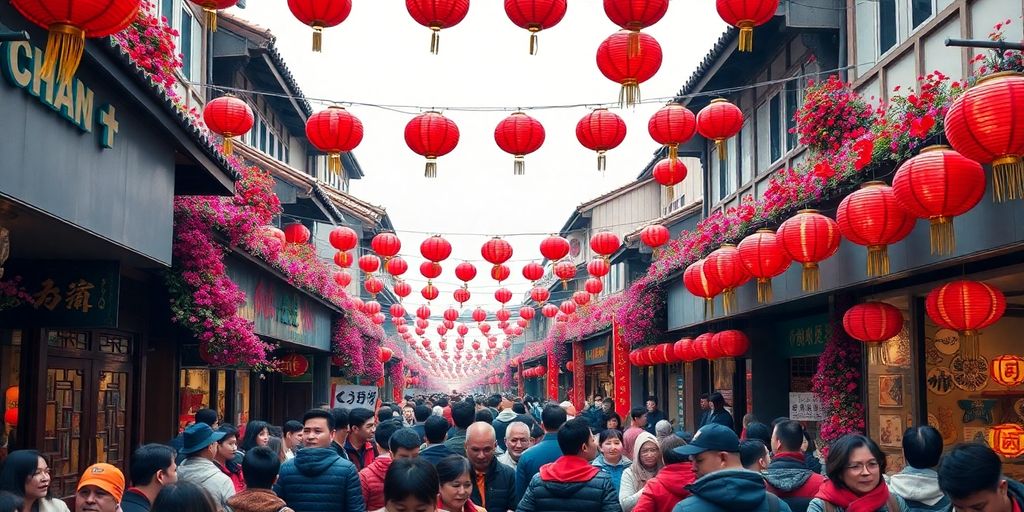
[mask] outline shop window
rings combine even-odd
[[[18,447],[16,429],[19,420],[20,376],[20,369],[22,338],[22,330],[1,330],[0,335],[0,389],[4,389],[3,416],[3,428],[0,432],[0,461],[4,458],[8,450]]]
[[[196,412],[201,409],[210,407],[210,373],[208,369],[202,368],[187,368],[180,371],[179,408],[178,420],[179,431],[184,429],[188,425],[194,422]]]
[[[245,425],[250,419],[250,372],[246,370],[237,370],[235,373],[235,401],[234,405],[235,415],[235,425]]]
[[[917,424],[917,397],[915,352],[906,320],[903,329],[898,335],[883,343],[865,349],[867,365],[868,428],[870,437],[875,440],[887,455],[888,461],[887,473],[899,472],[905,465],[902,453],[902,436],[906,428]],[[905,320],[910,317],[907,297],[901,295],[872,298],[892,305],[900,309]]]

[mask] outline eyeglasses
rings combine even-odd
[[[847,466],[846,469],[851,472],[858,473],[862,472],[866,467],[869,472],[874,472],[878,470],[880,466],[877,461],[872,460],[864,464],[852,464]]]

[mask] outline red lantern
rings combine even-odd
[[[683,275],[683,281],[685,286],[690,293],[698,297],[705,299],[705,317],[714,316],[714,297],[719,294],[722,290],[717,283],[708,279],[704,268],[705,260],[701,259],[687,267]]]
[[[453,298],[459,303],[460,307],[465,303],[469,301],[471,297],[470,292],[465,288],[457,288],[453,293]]]
[[[977,344],[980,330],[992,325],[1002,317],[1006,309],[1005,295],[996,288],[983,282],[960,280],[951,282],[933,289],[926,298],[926,312],[933,322],[940,326],[958,331],[967,342],[961,345],[965,350],[965,355],[970,358],[977,358]]]
[[[333,259],[336,265],[343,268],[349,268],[352,263],[352,258],[351,254],[346,251],[337,251]],[[285,240],[283,232],[281,232],[282,240],[283,241]]]
[[[368,293],[374,296],[379,293],[383,290],[384,286],[383,282],[375,277],[368,277],[364,282],[364,287]]]
[[[738,306],[735,294],[735,289],[747,282],[751,277],[742,262],[737,247],[731,244],[723,244],[720,248],[713,251],[704,259],[703,272],[713,287],[722,289],[724,310],[726,315],[730,314]]]
[[[362,305],[362,310],[366,315],[370,316],[374,315],[378,313],[383,309],[380,303],[374,300],[366,302]]]
[[[711,360],[717,358],[711,343],[715,333],[708,332],[700,335],[695,338],[693,344],[695,353],[701,358]]]
[[[573,301],[580,306],[586,306],[590,301],[591,297],[589,293],[585,291],[578,291],[573,294]]]
[[[666,158],[659,161],[655,166],[652,172],[654,180],[663,186],[667,187],[667,192],[669,200],[674,200],[674,186],[680,183],[686,178],[688,171],[682,161]]]
[[[339,106],[332,106],[310,116],[306,123],[305,130],[308,140],[317,149],[328,154],[327,167],[329,171],[340,173],[342,169],[341,158],[341,153],[350,152],[358,146],[363,137],[363,127],[361,121],[346,110]]]
[[[501,121],[495,129],[494,136],[497,145],[504,151],[514,156],[514,175],[523,175],[525,171],[525,155],[532,153],[539,149],[545,140],[545,131],[540,122],[522,112],[515,112]]]
[[[504,304],[510,301],[512,297],[512,292],[506,288],[500,288],[494,292],[494,296],[496,300],[500,303]]]
[[[1024,358],[1016,355],[1004,354],[993,358],[991,365],[990,372],[992,379],[1003,386],[1014,387],[1021,385],[1024,381]]]
[[[19,409],[16,407],[12,408],[9,408],[5,411],[4,418],[5,423],[10,427],[14,427],[18,425],[19,417]]]
[[[484,334],[486,334],[490,331],[491,327],[488,323],[484,322],[481,322],[478,326],[479,330]]]
[[[275,240],[279,243],[279,246],[283,246],[287,241],[285,234],[282,230],[274,226],[263,226],[263,233],[264,237],[269,238]],[[340,263],[339,264],[336,255],[335,262],[340,266],[345,266]]]
[[[41,68],[35,76],[53,77],[56,70],[55,83],[70,84],[78,68],[84,51],[86,38],[101,38],[120,32],[136,19],[141,4],[141,0],[96,0],[89,2],[78,0],[13,0],[9,2],[26,18],[33,23],[49,31]]]
[[[477,271],[474,265],[468,262],[463,262],[455,267],[455,275],[460,280],[467,283],[476,277]]]
[[[954,149],[965,157],[977,162],[993,165],[993,195],[997,202],[1024,197],[1024,130],[1020,130],[1024,122],[1021,112],[1024,107],[1024,77],[1020,73],[1000,72],[980,78],[976,84],[954,100],[945,117],[945,135]]]
[[[590,261],[587,266],[588,273],[593,277],[597,278],[601,278],[607,275],[610,271],[610,266],[609,262],[602,258],[598,258]]]
[[[425,321],[425,320],[429,319],[431,315],[431,311],[429,307],[425,305],[423,305],[418,308],[416,313],[418,318]],[[419,323],[416,324],[419,326]]]
[[[472,316],[473,320],[479,323],[485,321],[487,317],[487,312],[481,308],[477,308],[473,311]]]
[[[535,262],[531,262],[523,267],[522,272],[523,277],[529,281],[534,282],[543,278],[545,271],[543,266]]]
[[[649,119],[648,130],[652,138],[658,143],[668,147],[669,160],[677,161],[678,156],[678,146],[690,140],[696,131],[696,117],[688,108],[677,103],[670,103],[660,109]]]
[[[597,152],[598,158],[598,171],[604,171],[606,167],[606,160],[605,153],[621,144],[626,134],[626,126],[623,120],[617,115],[605,109],[597,109],[582,118],[576,126],[576,136],[584,147]],[[568,251],[568,245],[566,241],[566,254]],[[553,260],[558,258],[548,258]]]
[[[439,235],[434,235],[422,242],[420,249],[421,255],[426,259],[431,262],[437,263],[445,260],[451,255],[452,247],[448,241]]]
[[[522,306],[519,311],[520,317],[525,320],[528,321],[532,320],[535,316],[536,312],[534,308],[529,306]]]
[[[694,349],[694,344],[692,339],[688,338],[683,338],[673,344],[674,357],[678,360],[684,362],[692,362],[699,358]]]
[[[696,119],[698,132],[706,139],[715,141],[720,160],[725,160],[726,152],[724,141],[734,136],[740,132],[744,121],[742,113],[738,107],[724,99],[720,98],[713,100],[697,114]]]
[[[501,264],[499,265],[495,265],[491,270],[491,278],[499,282],[499,283],[509,278],[511,274],[511,269],[506,265]]]
[[[669,230],[665,226],[654,224],[643,228],[640,233],[640,238],[642,242],[650,248],[655,249],[667,243],[671,236]]]
[[[352,276],[348,273],[344,271],[338,271],[334,272],[333,276],[336,283],[337,284],[342,287],[348,287],[352,280]]]
[[[378,271],[380,267],[380,259],[374,255],[366,254],[368,255],[361,256],[358,261],[358,265],[363,272],[369,274]]]
[[[953,218],[966,212],[975,206],[984,194],[985,182],[984,172],[980,164],[944,146],[930,146],[901,165],[893,179],[893,193],[903,208],[916,217],[929,219],[931,223],[931,253],[941,255],[952,254],[955,250],[955,238]]]
[[[426,261],[420,264],[420,271],[421,275],[429,280],[436,278],[440,275],[442,271],[442,267],[438,264],[428,261]]]
[[[531,299],[539,304],[543,305],[550,297],[550,292],[547,288],[541,287],[534,287],[530,293]]]
[[[279,368],[282,374],[289,377],[298,377],[304,375],[307,371],[309,367],[309,362],[305,357],[299,354],[292,353],[284,357],[280,360]]]
[[[506,13],[510,20],[518,26],[529,31],[530,35],[529,51],[530,55],[535,55],[538,48],[537,39],[537,33],[553,26],[561,21],[567,11],[567,0],[505,0],[504,4]]]
[[[783,250],[794,260],[803,264],[802,283],[802,290],[807,291],[817,291],[819,287],[819,272],[818,263],[834,255],[840,246],[841,238],[836,221],[821,214],[816,210],[809,209],[799,211],[796,215],[784,221],[777,231],[778,239]]]
[[[399,281],[394,284],[393,290],[395,294],[402,298],[408,297],[411,293],[412,289],[410,284],[404,281]]]
[[[401,304],[395,303],[390,306],[389,311],[392,317],[397,318],[401,318],[405,316],[405,308]]]
[[[648,34],[622,30],[606,38],[598,48],[596,60],[600,71],[609,79],[621,85],[619,100],[620,106],[631,107],[640,102],[639,84],[648,80],[656,74],[662,64],[662,50],[657,40]]]
[[[541,314],[547,318],[553,318],[560,312],[559,307],[549,303],[544,305],[541,309]]]
[[[594,234],[590,239],[590,246],[593,251],[607,260],[609,256],[617,251],[621,245],[620,238],[614,233],[606,231]]]
[[[597,278],[589,278],[585,283],[584,287],[587,293],[589,293],[595,296],[599,294],[603,291],[603,284],[601,280]]]
[[[443,318],[448,321],[453,322],[457,320],[460,315],[459,311],[453,308],[447,308],[443,314]]]
[[[890,187],[882,182],[874,181],[863,184],[861,188],[844,198],[837,210],[836,220],[841,234],[855,244],[868,246],[867,273],[870,277],[889,274],[889,261],[887,253],[887,245],[900,241],[910,234],[913,229],[916,219],[900,206]]]
[[[727,330],[716,333],[712,338],[711,344],[715,353],[721,357],[740,357],[744,355],[749,348],[749,340],[743,332],[738,330]]]
[[[432,301],[436,299],[439,295],[439,291],[437,287],[432,284],[428,282],[421,290],[421,294],[426,301]]]
[[[496,237],[485,242],[481,249],[482,257],[487,261],[493,265],[499,265],[504,263],[510,259],[513,253],[511,245],[506,241],[500,238]]]
[[[397,255],[401,248],[401,242],[397,236],[393,233],[385,232],[376,235],[371,241],[371,246],[372,250],[387,261],[389,259]]]
[[[439,336],[444,336],[447,334],[448,328],[444,325],[441,325],[437,326],[436,331],[437,332]]]
[[[457,327],[457,332],[460,337],[468,335],[469,329],[467,326],[463,324],[459,324]]]
[[[313,28],[313,52],[320,52],[322,45],[322,29],[336,26],[343,22],[350,14],[352,5],[351,0],[288,0],[289,9],[300,22]]]
[[[357,246],[359,238],[355,231],[348,227],[344,226],[340,226],[332,229],[329,235],[329,241],[332,246],[339,251],[349,251]]]
[[[763,304],[771,301],[772,297],[771,279],[785,272],[791,264],[791,259],[783,250],[777,239],[776,233],[769,229],[760,229],[755,233],[744,238],[737,246],[740,260],[747,272],[757,280],[757,297],[758,303]]]
[[[230,156],[233,152],[232,137],[244,135],[254,126],[254,116],[253,112],[246,102],[230,94],[226,94],[207,103],[203,110],[203,119],[209,130],[223,137],[223,153]]]
[[[543,257],[553,262],[560,260],[570,253],[570,244],[564,237],[553,235],[544,239],[540,245],[540,251]]]
[[[381,313],[377,313],[371,317],[372,321],[372,322],[377,325],[383,325],[386,320],[385,314]]]
[[[285,226],[283,230],[285,235],[285,239],[287,243],[298,244],[306,244],[310,239],[311,235],[309,229],[300,223],[292,223]]]
[[[741,52],[751,52],[753,41],[753,28],[764,24],[771,20],[779,6],[779,0],[762,0],[751,2],[744,0],[717,0],[716,5],[720,17],[727,23],[740,29],[737,50]]]
[[[1024,455],[1024,429],[1019,424],[1013,423],[1007,423],[991,427],[988,432],[988,443],[996,453],[1007,458],[1017,458]]]
[[[503,307],[495,313],[496,318],[501,322],[506,322],[510,319],[511,315],[510,311]]]
[[[629,55],[636,55],[642,51],[639,40],[641,30],[659,21],[666,14],[668,7],[668,0],[647,0],[640,2],[632,0],[604,0],[604,9],[606,14],[612,22],[624,29],[630,31],[629,46]]]
[[[431,43],[431,53],[435,54],[439,53],[439,36],[440,30],[454,26],[463,20],[469,10],[469,0],[406,0],[406,8],[415,21],[432,30]]]
[[[459,142],[459,130],[455,123],[438,112],[430,111],[415,117],[405,127],[405,139],[409,148],[416,153],[426,157],[425,177],[436,178],[437,170],[437,159],[451,152]],[[464,3],[468,4],[468,0],[460,0]],[[407,6],[412,0],[407,0]]]
[[[553,272],[562,282],[563,290],[567,289],[567,282],[576,276],[576,265],[570,261],[560,261],[555,264]]]
[[[402,275],[408,271],[408,263],[404,259],[399,256],[394,256],[387,260],[385,264],[385,268],[389,274],[396,277]]]
[[[867,344],[878,344],[897,336],[903,328],[904,318],[899,309],[887,303],[881,302],[866,302],[852,307],[843,315],[843,328],[850,337]],[[872,362],[877,361],[877,346],[869,346],[869,356]]]
[[[574,302],[569,300],[565,300],[560,304],[559,308],[562,313],[566,315],[571,315],[575,312],[577,308],[577,304]]]

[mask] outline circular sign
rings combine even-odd
[[[955,331],[948,329],[939,329],[932,337],[935,346],[942,354],[949,355],[957,353],[960,347],[960,341],[959,336]]]
[[[956,354],[950,364],[950,369],[953,374],[953,379],[954,383],[957,387],[966,391],[977,391],[982,389],[986,386],[989,379],[989,367],[987,359],[980,356],[976,358],[965,358],[960,354]]]
[[[954,378],[953,373],[948,367],[933,367],[928,372],[926,379],[926,383],[928,390],[938,395],[945,395],[951,392],[954,387]]]

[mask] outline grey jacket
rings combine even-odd
[[[904,498],[910,511],[916,512],[947,511],[951,509],[951,501],[939,488],[937,471],[930,469],[922,469],[906,466],[903,470],[887,478],[887,482],[892,493]]]
[[[224,510],[230,512],[231,509],[228,505],[228,500],[235,495],[235,488],[230,478],[216,466],[213,461],[200,457],[191,457],[185,459],[177,469],[177,475],[179,479],[193,483],[205,489],[221,506]]]

